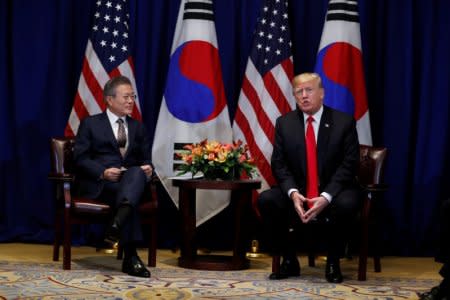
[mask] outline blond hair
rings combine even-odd
[[[294,87],[299,84],[313,80],[317,80],[317,81],[319,88],[323,88],[322,81],[320,76],[318,73],[306,72],[307,73],[302,73],[298,75],[297,75],[293,78],[291,83],[293,87]]]

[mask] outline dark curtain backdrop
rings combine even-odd
[[[376,1],[360,0],[360,14],[363,52],[373,138],[374,144],[387,147],[389,151],[385,180],[389,185],[389,191],[380,203],[382,241],[385,254],[406,255],[432,255],[439,203],[442,199],[449,196],[449,154],[450,46],[450,2],[445,0],[383,0]],[[0,3],[0,242],[14,241],[51,242],[54,205],[51,185],[46,178],[49,170],[49,137],[62,135],[73,103],[95,4],[95,0],[7,0]],[[144,122],[153,136],[163,92],[179,0],[131,0],[131,34],[136,71],[136,78]],[[216,0],[214,4],[218,41],[230,114],[233,118],[261,0]],[[289,8],[296,73],[313,70],[327,6],[327,0],[291,0]],[[164,244],[171,239],[176,239],[176,209],[163,194],[159,243]]]

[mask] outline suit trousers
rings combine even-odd
[[[293,202],[286,193],[283,193],[279,187],[274,187],[261,193],[258,198],[258,207],[260,211],[265,231],[267,235],[265,240],[271,252],[278,255],[289,256],[296,255],[296,247],[292,240],[290,230],[294,225],[303,226],[308,226],[308,224],[303,224],[294,207]],[[338,259],[343,253],[345,245],[347,241],[351,226],[354,221],[362,199],[361,191],[356,188],[343,190],[333,198],[331,203],[318,215],[318,219],[326,220],[326,231],[320,233],[327,246],[328,256],[329,259]]]
[[[122,229],[122,233],[121,240],[124,244],[137,242],[142,240],[143,236],[138,211],[138,206],[142,198],[142,196],[146,187],[147,178],[144,172],[138,165],[130,168],[124,172],[118,182],[111,182],[109,181],[105,182],[104,186],[99,198],[105,201],[116,210],[122,205],[129,205],[131,212],[128,217],[124,222]]]

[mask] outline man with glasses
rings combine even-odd
[[[295,245],[290,239],[293,222],[303,225],[317,219],[326,219],[329,224],[323,238],[328,244],[328,254],[325,273],[327,282],[340,283],[343,279],[340,268],[339,260],[343,252],[349,227],[357,212],[362,194],[355,179],[359,161],[359,146],[355,121],[353,117],[323,105],[324,91],[320,76],[315,73],[302,73],[292,80],[293,93],[297,104],[297,109],[278,118],[276,122],[274,147],[271,160],[271,168],[278,185],[261,193],[258,199],[259,209],[268,234],[268,241],[273,252],[284,257],[279,272],[270,274],[270,279],[280,279],[300,275],[300,266],[297,258]]]
[[[85,118],[81,123],[76,137],[74,151],[74,159],[77,170],[77,190],[80,195],[88,198],[105,200],[114,208],[116,213],[110,225],[107,229],[105,240],[113,244],[120,240],[124,250],[124,258],[121,271],[133,276],[144,277],[150,277],[150,274],[136,252],[136,243],[142,239],[141,227],[138,217],[137,207],[145,188],[147,180],[152,176],[153,170],[150,160],[150,145],[147,132],[143,124],[130,117],[136,96],[131,83],[127,77],[119,76],[111,79],[104,86],[103,97],[107,107],[105,112]]]

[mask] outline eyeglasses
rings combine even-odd
[[[311,95],[314,91],[315,89],[307,87],[307,88],[298,89],[294,90],[294,95],[300,96],[304,94],[305,92],[307,95]]]
[[[119,97],[123,98],[123,99],[128,101],[129,100],[133,100],[134,102],[137,98],[137,95],[135,94],[126,94],[124,95],[115,95],[112,97]]]

